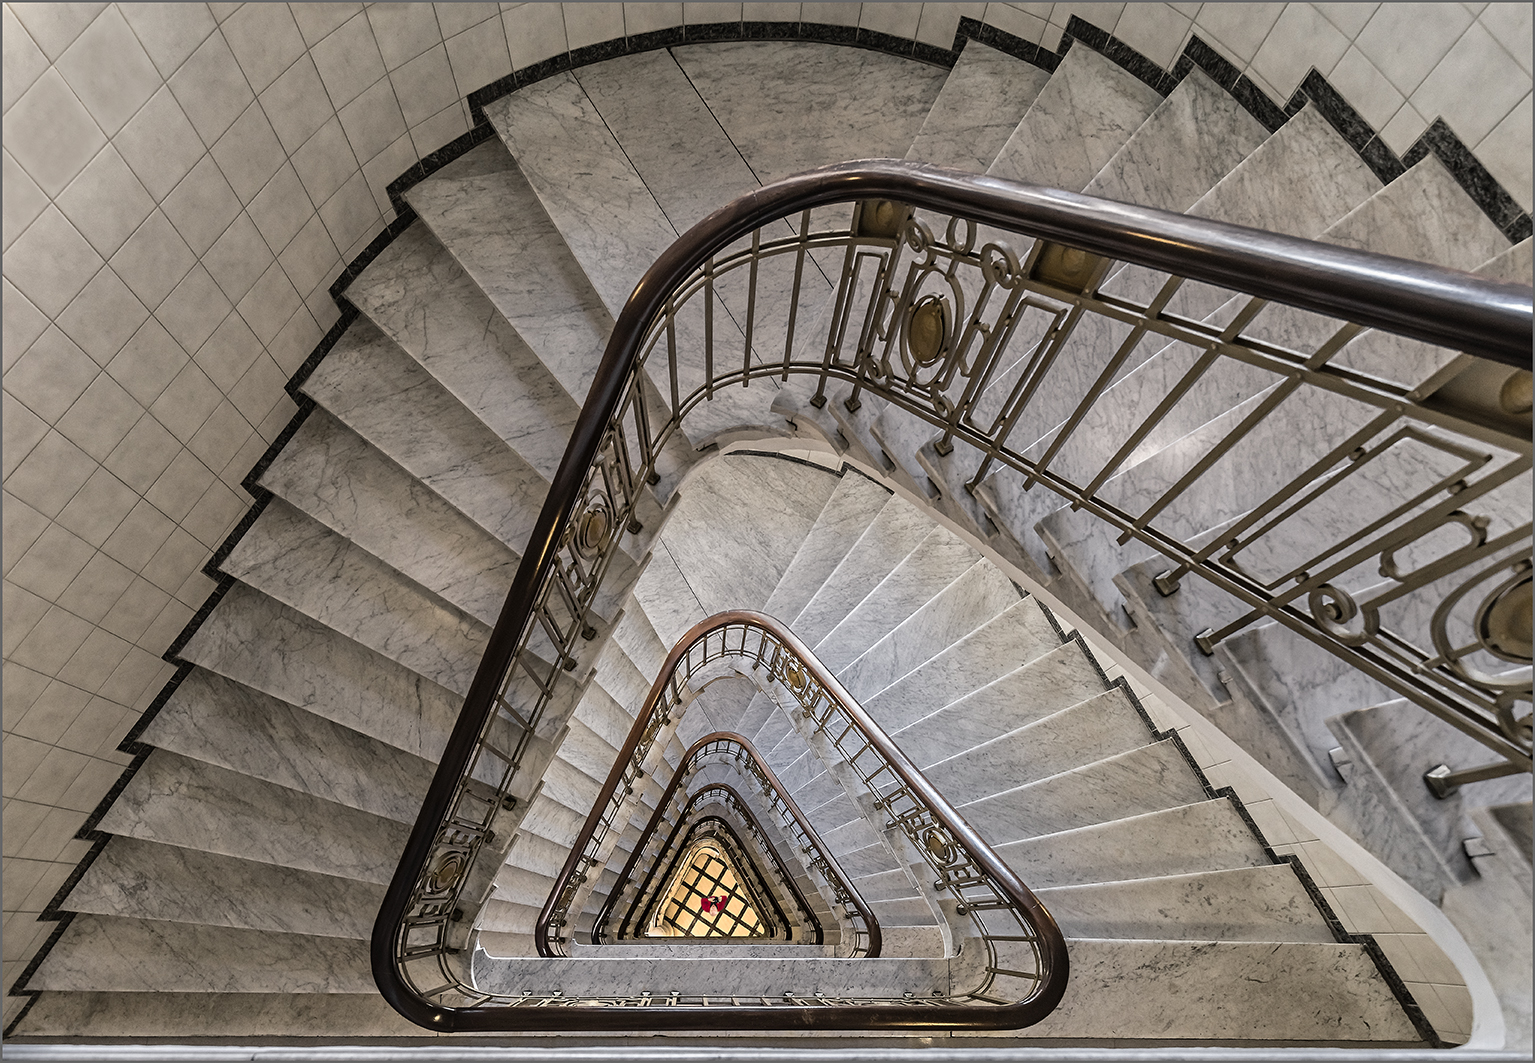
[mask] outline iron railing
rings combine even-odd
[[[516,827],[522,762],[556,728],[583,648],[603,627],[591,606],[624,533],[641,533],[650,493],[698,444],[768,420],[761,391],[818,409],[834,398],[853,411],[869,396],[932,427],[935,454],[965,461],[965,484],[1006,523],[1007,490],[1038,485],[1173,562],[1158,584],[1168,594],[1191,572],[1228,595],[1240,614],[1199,639],[1202,648],[1268,617],[1495,750],[1505,771],[1530,769],[1529,522],[1531,289],[1432,266],[1026,184],[890,161],[848,163],[787,179],[736,200],[686,232],[648,271],[621,314],[375,926],[372,967],[383,995],[409,1019],[440,1030],[680,1028],[695,1020],[658,1010],[643,1021],[573,1008],[508,1010],[464,980],[465,912],[475,911]],[[1162,482],[1139,496],[1118,473],[1171,437],[1200,446]],[[1094,428],[1132,365],[1172,370],[1113,433]],[[1237,410],[1218,424],[1204,406],[1206,388],[1230,393]],[[1076,445],[1103,437],[1113,445],[1088,461]],[[1423,344],[1464,353],[1448,360],[1423,357]],[[1148,359],[1180,343],[1187,358]]]
[[[662,823],[690,773],[711,758],[726,757],[754,782],[762,800],[776,817],[787,842],[799,851],[801,864],[820,881],[834,903],[841,907],[848,922],[851,955],[879,956],[881,938],[877,919],[824,845],[798,805],[744,736],[718,732],[699,739],[686,753],[645,828],[593,924],[592,939],[598,943],[609,939],[608,925],[623,883],[630,882],[648,841]],[[776,849],[749,804],[726,785],[717,783],[689,798],[689,806],[710,789],[724,791],[726,801],[735,808],[744,826],[757,840],[760,848],[776,856]],[[785,882],[797,905],[815,925],[815,944],[823,943],[824,935],[807,901],[790,875]],[[640,892],[611,938],[619,941],[634,933],[633,912],[643,898]],[[686,817],[685,810],[674,817],[679,825]],[[669,839],[661,852],[671,847]]]

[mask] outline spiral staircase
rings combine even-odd
[[[375,992],[366,940],[618,313],[642,273],[678,236],[720,204],[771,180],[847,158],[902,156],[1528,282],[1531,241],[1512,243],[1431,154],[1385,184],[1314,104],[1269,127],[1198,67],[1156,89],[1080,41],[1051,71],[971,40],[952,71],[875,51],[801,42],[701,43],[619,57],[554,75],[484,106],[493,135],[404,192],[417,217],[344,285],[357,312],[292,382],[302,412],[251,477],[259,503],[215,561],[221,589],[174,651],[186,665],[134,737],[145,750],[94,826],[106,838],[58,898],[59,930],[18,987],[36,995],[9,1037],[40,1041],[432,1038],[393,1013]],[[605,623],[569,684],[572,708],[486,905],[473,919],[477,970],[506,987],[568,978],[568,993],[596,992],[575,969],[656,997],[704,982],[724,993],[842,993],[857,979],[928,995],[957,965],[945,910],[793,716],[744,677],[713,685],[693,700],[616,849],[626,858],[688,745],[715,731],[743,735],[782,781],[881,923],[879,960],[797,945],[585,944],[599,902],[639,889],[611,866],[594,887],[568,961],[538,957],[533,924],[670,648],[695,622],[724,609],[758,609],[787,623],[1052,911],[1068,941],[1072,979],[1059,1009],[1030,1030],[985,1035],[987,1044],[1444,1046],[1465,1035],[1436,1025],[1377,943],[1346,929],[1299,858],[1279,854],[1233,791],[1213,783],[1175,721],[1023,583],[1067,606],[1097,643],[1172,662],[1156,677],[1248,744],[1279,780],[1363,833],[1372,822],[1351,796],[1380,777],[1349,791],[1328,771],[1339,728],[1367,747],[1370,720],[1402,712],[1335,666],[1293,648],[1270,625],[1221,650],[1228,697],[1160,641],[1186,643],[1184,618],[1145,589],[1149,554],[1124,547],[1045,491],[1021,492],[995,477],[972,496],[927,427],[877,404],[812,406],[788,386],[722,396],[721,422],[757,428],[675,444],[642,533],[628,536],[597,607]],[[1247,410],[1254,397],[1237,389],[1146,443],[1112,486],[1127,493],[1165,483],[1179,442]],[[1391,867],[1426,893],[1467,880],[1466,857],[1410,811],[1393,820],[1411,835]],[[1141,383],[1167,367],[1153,359],[1115,385],[1118,416],[1133,415]],[[1485,783],[1488,804],[1528,802],[1528,777]],[[1445,360],[1428,351],[1411,369],[1428,378]],[[1093,435],[1113,449],[1112,416]],[[828,928],[836,913],[810,896]]]

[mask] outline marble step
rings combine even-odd
[[[193,669],[143,733],[144,743],[400,823],[414,823],[435,770],[433,763],[260,692],[201,669]]]
[[[1006,143],[1050,77],[1048,71],[967,38],[957,62],[941,88],[904,158],[908,161],[930,163],[984,174]]]
[[[385,890],[379,884],[115,835],[62,904],[64,910],[91,914],[367,941]]]
[[[963,753],[1011,731],[1097,696],[1106,688],[1102,674],[1074,640],[1047,651],[1039,657],[891,733],[892,738],[912,759],[932,763]]]
[[[487,625],[495,624],[520,556],[323,409],[315,409],[262,476],[261,485],[406,576]]]
[[[553,478],[579,413],[579,400],[569,395],[447,250],[423,224],[407,227],[351,284],[344,293],[375,325],[422,365],[548,482]]]
[[[556,753],[557,760],[577,772],[600,783],[605,780],[617,757],[621,744],[614,745],[592,730],[578,718],[572,718],[568,723],[568,730]]]
[[[838,483],[782,577],[763,607],[763,612],[787,622],[793,622],[891,498],[891,492],[881,484],[844,465]]]
[[[555,884],[556,878],[510,862],[497,869],[493,899],[498,901],[540,909]],[[517,848],[524,843],[520,840],[514,844],[513,853],[515,857]]]
[[[1215,798],[993,846],[997,852],[1033,890],[1249,867],[1263,867],[1271,863],[1261,844],[1229,800]]]
[[[246,585],[234,583],[180,653],[184,660],[405,752],[436,762],[462,707],[462,697]]]
[[[1157,92],[1102,55],[1085,46],[1070,49],[988,169],[987,174],[1075,192],[1084,189],[1162,102]]]
[[[486,108],[487,117],[512,155],[607,309],[615,319],[645,272],[676,239],[678,234],[574,74],[560,73],[494,102]],[[696,410],[683,422],[682,430],[695,448],[704,445],[732,427],[765,421],[773,390],[770,384],[755,391],[730,388]],[[679,398],[703,384],[705,326],[702,296],[687,303],[677,314]],[[721,357],[737,358],[745,339],[728,314],[715,314],[711,328]],[[646,372],[661,396],[671,395],[670,374],[661,355]]]
[[[404,1039],[408,1041],[436,1037],[397,1014],[374,989],[355,993],[245,993],[93,992],[41,993],[14,1034],[95,1042],[117,1037],[141,1038],[147,1041],[237,1037],[246,1040],[297,1035],[328,1039],[340,1037]]]
[[[1163,99],[1083,189],[1084,193],[1122,202],[1181,212],[1187,210],[1267,139],[1269,131],[1240,104],[1196,67]]]
[[[930,781],[954,804],[963,804],[1144,746],[1150,737],[1148,729],[1123,690],[1112,689],[947,759],[919,763]]]
[[[159,749],[150,756],[100,822],[99,829],[106,833],[381,885],[390,881],[409,831],[406,825]]]
[[[595,673],[595,685],[599,687],[632,718],[640,712],[653,682],[645,677],[623,651],[616,641],[610,639],[599,652],[594,663]]]
[[[1073,975],[1058,1009],[1029,1031],[1031,1037],[1151,1038],[1236,1041],[1245,1043],[1322,1041],[1333,1045],[1352,1042],[1421,1043],[1414,1028],[1362,945],[1312,942],[1271,943],[1263,942],[1126,941],[1074,938],[1067,940]],[[1169,985],[1178,986],[1177,1007],[1168,1007],[1166,993]]]
[[[489,636],[489,628],[419,586],[371,555],[280,500],[272,500],[222,565],[228,574],[457,693],[466,693]]]
[[[904,676],[863,701],[863,706],[889,734],[955,701],[957,696],[977,690],[1060,645],[1060,637],[1034,599],[1017,601],[984,625],[953,643]]]
[[[967,822],[994,846],[1203,801],[1207,795],[1173,742],[1167,739],[966,804],[958,809]]]
[[[798,173],[850,159],[903,158],[921,128],[948,75],[948,70],[881,52],[819,43],[787,42],[716,42],[677,47],[671,50],[688,79],[760,182],[764,184]]]
[[[653,682],[660,674],[671,647],[664,643],[642,609],[627,609],[622,619],[614,628],[613,640],[635,668],[649,682]]]
[[[1020,600],[1020,591],[995,565],[981,559],[837,673],[837,677],[854,697],[865,703],[923,665],[991,621]]]
[[[28,986],[41,990],[84,992],[283,993],[364,993],[374,989],[365,942],[341,938],[93,915],[78,915],[35,973]]]
[[[1040,889],[1036,893],[1068,937],[1213,941],[1296,942],[1334,942],[1332,931],[1288,863],[1262,866]]]
[[[790,626],[802,640],[813,646],[823,638],[926,537],[931,527],[931,520],[915,506],[898,496],[891,496],[793,620]]]
[[[832,629],[814,648],[817,658],[834,673],[839,672],[867,649],[888,634],[962,576],[979,561],[980,555],[957,536],[943,527],[934,527],[918,546]]]
[[[720,731],[741,734],[743,723],[753,718],[754,706],[760,699],[767,700],[753,681],[740,677],[715,680],[701,692],[689,706],[689,715],[698,714],[707,733]]]

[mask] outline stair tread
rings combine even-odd
[[[43,990],[142,992],[334,993],[377,992],[371,977],[366,943],[348,939],[92,915],[78,915],[33,976],[30,985]]]
[[[248,530],[222,566],[227,573],[456,692],[466,693],[490,632],[485,626],[431,594],[382,562],[280,500],[274,499]]]
[[[180,684],[143,734],[144,743],[398,822],[413,824],[435,769],[432,763],[314,714],[200,669],[194,669]]]
[[[1156,91],[1092,49],[1082,46],[1070,49],[987,171],[989,175],[1029,182],[1073,192],[1082,190],[1154,111],[1161,99]]]
[[[105,832],[373,883],[389,882],[409,831],[402,824],[159,749],[152,753],[98,825]]]
[[[115,1037],[136,1037],[150,1042],[208,1037],[237,1037],[247,1039],[289,1036],[336,1037],[383,1037],[412,1040],[437,1037],[396,1013],[374,988],[355,992],[256,993],[94,992],[42,992],[13,1036],[58,1037],[102,1042]]]
[[[892,496],[888,489],[866,476],[845,467],[840,479],[779,582],[762,608],[765,613],[787,621],[796,617],[877,516]]]
[[[422,225],[412,225],[395,238],[347,288],[346,296],[384,332],[438,380],[546,480],[552,480],[579,413],[579,403],[569,395],[441,243]]]
[[[520,556],[321,408],[314,410],[262,476],[259,484],[408,577],[488,625],[494,625]]]
[[[230,588],[181,653],[182,657],[214,672],[435,763],[463,705],[460,696],[252,588],[236,583]]]
[[[968,38],[956,63],[929,110],[905,159],[984,173],[996,157],[1050,77],[1050,72]]]
[[[92,914],[362,940],[370,938],[374,914],[383,901],[383,888],[378,884],[122,836],[114,836],[61,905],[65,910]]]

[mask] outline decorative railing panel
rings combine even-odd
[[[1157,585],[1169,594],[1191,573],[1225,593],[1236,611],[1199,637],[1203,649],[1261,619],[1272,619],[1486,745],[1502,759],[1491,772],[1530,770],[1530,290],[1432,266],[1029,185],[900,162],[848,163],[775,183],[722,208],[677,240],[640,282],[619,320],[383,907],[372,944],[379,989],[407,1017],[436,1029],[581,1028],[543,1008],[509,1011],[465,981],[460,921],[484,899],[483,855],[499,856],[514,824],[519,771],[588,641],[603,627],[591,609],[621,538],[657,509],[647,489],[676,472],[678,432],[752,430],[750,395],[805,404],[884,402],[932,426],[933,451],[1000,512],[1010,492],[1043,486],[1125,542],[1134,539],[1173,561]],[[1184,459],[1153,481],[1118,474],[1176,438]],[[1148,384],[1131,416],[1116,406],[1117,383],[1139,370]],[[687,1017],[657,1015],[604,1028],[687,1026]],[[1225,393],[1218,419],[1203,403]]]

